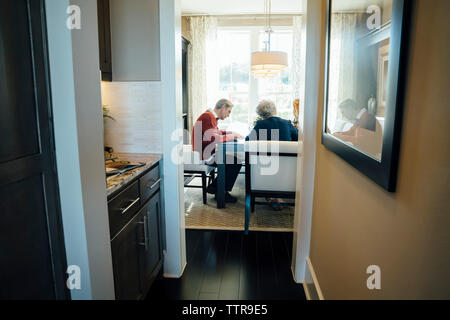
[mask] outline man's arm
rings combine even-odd
[[[219,142],[223,143],[224,142],[228,142],[233,141],[239,138],[241,136],[235,133],[229,133],[231,134],[222,135],[218,136],[219,140]]]

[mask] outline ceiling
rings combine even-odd
[[[203,14],[214,15],[228,15],[251,14],[264,14],[264,0],[181,0],[182,14],[185,15],[199,15]],[[365,11],[372,3],[383,7],[387,5],[392,5],[392,0],[335,0],[333,6],[333,11],[350,11],[354,10],[361,11],[361,10]],[[272,14],[293,14],[304,13],[306,10],[306,4],[307,0],[272,0]]]
[[[206,14],[213,15],[228,15],[251,14],[264,14],[264,0],[225,0],[227,1],[219,0],[181,0],[182,14],[185,15]],[[307,0],[272,0],[272,14],[296,14],[304,12],[304,5]]]
[[[352,0],[336,0],[334,1],[333,2],[333,11],[366,11],[367,8],[371,5],[377,5],[383,8],[384,4],[389,2],[392,3],[392,0],[356,0],[358,1]]]

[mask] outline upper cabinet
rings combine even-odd
[[[159,0],[109,0],[110,8],[111,34],[111,50],[113,61],[113,77],[114,81],[160,81],[160,53]]]
[[[98,8],[98,18],[99,48],[100,68],[102,75],[102,81],[112,81],[112,70],[111,47],[111,39],[110,16],[110,0],[97,0]]]
[[[160,67],[159,0],[97,0],[98,8],[98,29],[99,33],[100,67],[103,81],[148,81],[160,81]]]

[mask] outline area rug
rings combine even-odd
[[[241,175],[236,182],[235,186],[231,194],[238,198],[238,202],[234,204],[227,204],[226,209],[217,209],[215,200],[213,195],[208,195],[207,205],[203,205],[202,198],[202,190],[193,188],[185,188],[184,197],[185,195],[185,221],[186,229],[232,230],[236,230],[243,231],[245,219],[245,178]],[[251,231],[293,232],[294,216],[294,207],[286,207],[279,211],[275,211],[270,205],[257,205],[254,213],[251,214],[249,229]],[[191,184],[201,185],[201,179],[195,179]]]

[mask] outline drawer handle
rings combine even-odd
[[[139,245],[143,245],[145,247],[145,251],[148,251],[149,245],[148,228],[147,215],[144,215],[144,220],[143,222],[139,222],[139,224],[143,224],[144,228],[144,243],[139,243]],[[148,215],[148,210],[147,213]]]
[[[161,179],[160,177],[157,181],[152,184],[153,185],[149,187],[147,184],[147,189],[150,190],[154,188],[161,180]]]
[[[121,208],[120,210],[122,215],[126,214],[126,212],[134,206],[140,199],[140,197],[139,197],[133,201],[130,205],[125,208]]]

